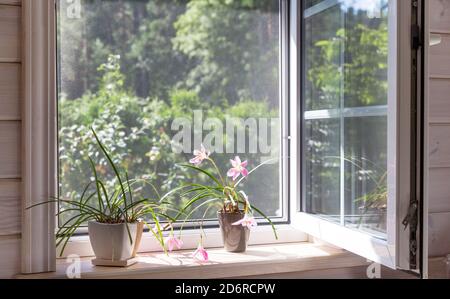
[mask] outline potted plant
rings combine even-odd
[[[187,214],[185,221],[197,210],[204,206],[218,203],[220,207],[217,213],[225,250],[232,252],[245,252],[250,234],[250,230],[257,225],[254,214],[256,212],[268,221],[272,227],[276,239],[278,239],[275,227],[270,219],[259,209],[252,204],[251,205],[248,197],[244,191],[239,189],[241,182],[253,172],[263,165],[268,164],[271,160],[261,164],[250,171],[247,170],[248,161],[242,161],[238,156],[231,160],[231,167],[225,175],[223,175],[215,162],[210,156],[210,152],[201,144],[201,149],[193,151],[195,157],[190,160],[190,164],[185,164],[180,166],[192,169],[200,174],[206,175],[210,184],[189,183],[176,189],[171,193],[181,191],[181,195],[190,197],[188,201],[181,210],[179,214]],[[207,255],[202,245],[203,236],[195,255],[200,254],[204,260]],[[215,171],[214,173],[199,167],[204,161],[209,162]],[[195,205],[191,211],[188,210]]]
[[[369,190],[359,197],[354,199],[354,204],[360,215],[355,217],[355,224],[358,229],[363,228],[375,231],[386,232],[387,212],[387,200],[388,196],[387,183],[387,172],[385,167],[379,165],[375,162],[363,157],[358,158],[354,157],[348,157],[343,160],[352,166],[359,177],[360,181],[365,183],[365,189]],[[342,159],[339,157],[329,157],[333,159]]]
[[[66,214],[68,219],[62,224],[57,232],[57,246],[61,246],[60,256],[62,255],[70,238],[80,226],[88,224],[89,239],[96,258],[93,262],[95,265],[114,266],[129,266],[136,255],[144,227],[146,225],[165,251],[163,229],[159,220],[174,221],[164,213],[164,207],[166,203],[162,200],[153,200],[146,198],[135,198],[134,194],[139,183],[150,184],[144,180],[130,180],[126,171],[121,173],[105,146],[100,140],[95,131],[92,129],[96,142],[112,169],[115,177],[114,186],[109,185],[100,179],[95,164],[89,156],[92,172],[93,181],[89,180],[78,200],[65,200],[58,197],[37,205],[52,203],[64,203],[68,208],[58,211],[59,216]],[[143,219],[148,215],[153,223],[153,227]]]
[[[372,191],[371,191],[357,199],[356,198],[356,202],[361,204],[360,211],[361,209],[361,216],[359,222],[360,227],[363,223],[363,216],[372,215],[370,218],[364,217],[367,226],[373,230],[386,231],[387,227],[387,200],[388,196],[387,183],[387,171],[379,177],[374,177],[375,186]]]

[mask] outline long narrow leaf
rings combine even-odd
[[[103,153],[109,162],[111,166],[112,167],[120,186],[123,196],[123,198],[126,204],[127,198],[124,186],[121,178],[117,168],[115,164],[112,159],[108,153],[108,152],[98,137],[94,129],[92,127],[91,129],[97,142]],[[128,215],[125,216],[128,217]]]
[[[180,236],[182,231],[182,230],[185,224],[189,218],[192,214],[203,206],[207,204],[211,203],[215,201],[222,200],[221,198],[211,198],[213,199],[206,200],[206,201],[202,203],[198,206],[193,209],[192,210],[185,218],[185,219],[182,224],[180,230]]]
[[[89,159],[92,171],[94,175],[95,183],[96,184],[97,196],[98,204],[100,211],[102,211],[103,205],[101,193],[99,183],[97,171],[94,163],[90,156]],[[107,200],[107,196],[105,199]]]
[[[65,241],[62,248],[60,252],[60,256],[62,256],[67,244],[71,237],[82,223],[83,223],[89,219],[89,217],[87,217],[79,220],[77,223],[73,225],[71,230],[65,237]]]
[[[165,253],[167,254],[167,250],[166,250],[164,242],[164,238],[161,227],[159,223],[159,221],[156,215],[152,209],[150,211],[155,224],[157,230],[157,234],[158,236],[157,240],[159,240],[162,247]]]
[[[273,223],[270,218],[266,216],[263,212],[254,206],[252,206],[252,210],[253,209],[257,212],[268,221],[271,226],[276,239],[277,241],[278,239],[278,233],[277,235],[276,229]]]
[[[133,202],[133,198],[131,190],[130,181],[129,182],[128,172],[125,172],[127,185],[130,198],[131,205]]]
[[[218,179],[214,177],[211,173],[205,170],[195,166],[187,164],[182,164],[179,166],[192,169],[200,172],[206,175],[214,181],[217,185],[218,186],[222,186],[222,185]]]
[[[272,162],[279,160],[279,158],[273,158],[275,159],[270,159],[260,164],[250,171],[249,171],[248,175],[252,174],[254,172],[261,167]],[[246,177],[241,177],[235,185],[236,188],[245,178]]]
[[[209,197],[213,197],[217,195],[213,193],[203,193],[197,195],[193,198],[181,209],[179,213],[175,218],[178,219],[179,216],[184,213],[187,209],[198,201]]]

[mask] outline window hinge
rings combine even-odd
[[[415,200],[410,203],[410,206],[408,212],[402,223],[405,227],[405,231],[409,225],[410,235],[410,244],[409,248],[410,258],[409,257],[410,262],[410,266],[411,270],[417,269],[417,256],[418,242],[417,238],[418,218],[418,208],[419,204],[417,200]]]
[[[421,34],[421,30],[419,26],[420,25],[414,24],[411,29],[411,45],[413,50],[418,50],[422,45]]]
[[[422,39],[421,29],[418,23],[418,19],[419,3],[417,0],[413,0],[412,3],[412,9],[413,19],[411,29],[411,44],[412,50],[418,51],[420,47],[421,47],[423,42]]]

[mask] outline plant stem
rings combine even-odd
[[[220,178],[223,185],[225,186],[225,181],[218,167],[214,161],[213,159],[209,158],[206,159],[209,160],[212,164],[216,170]]]

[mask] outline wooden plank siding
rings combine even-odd
[[[21,38],[22,34],[21,21],[21,0],[0,0],[0,278],[10,278],[20,272],[21,214],[21,197],[20,193],[21,183],[21,100]]]
[[[430,168],[450,168],[450,124],[429,124],[429,164]]]
[[[432,213],[450,212],[450,168],[431,168],[429,171],[429,188],[430,192],[429,197],[429,212]]]
[[[1,39],[0,48],[0,62],[17,62],[21,60],[20,42],[21,30],[21,7],[19,6],[4,5],[0,4],[0,41]]]
[[[430,99],[429,112],[429,119],[431,124],[450,124],[450,79],[430,78],[429,83],[429,95]]]
[[[21,222],[21,209],[20,190],[21,184],[20,180],[0,180],[0,236],[13,235],[20,234]]]
[[[442,212],[436,213],[429,213],[429,257],[443,257],[449,254],[450,250],[450,236],[449,232],[450,228],[450,213]]]
[[[0,121],[11,120],[21,120],[20,93],[21,69],[20,63],[0,63]]]
[[[450,34],[444,33],[440,33],[440,43],[436,45],[430,47],[429,67],[429,71],[431,78],[436,77],[446,77],[450,78]]]
[[[439,42],[429,47],[428,66],[428,109],[428,141],[429,172],[428,183],[428,207],[429,211],[428,230],[428,248],[430,257],[444,256],[450,253],[450,237],[449,233],[450,227],[450,0],[429,0],[429,33]],[[429,276],[433,276],[431,268]]]
[[[450,32],[450,0],[425,0],[429,2],[429,26],[431,32]]]
[[[0,4],[6,5],[19,6],[20,6],[22,1],[20,0],[0,0]]]
[[[14,235],[4,237],[0,237],[0,252],[1,256],[0,261],[0,278],[11,278],[20,271],[20,236]]]
[[[21,175],[21,122],[17,121],[0,121],[0,179],[19,179]]]

